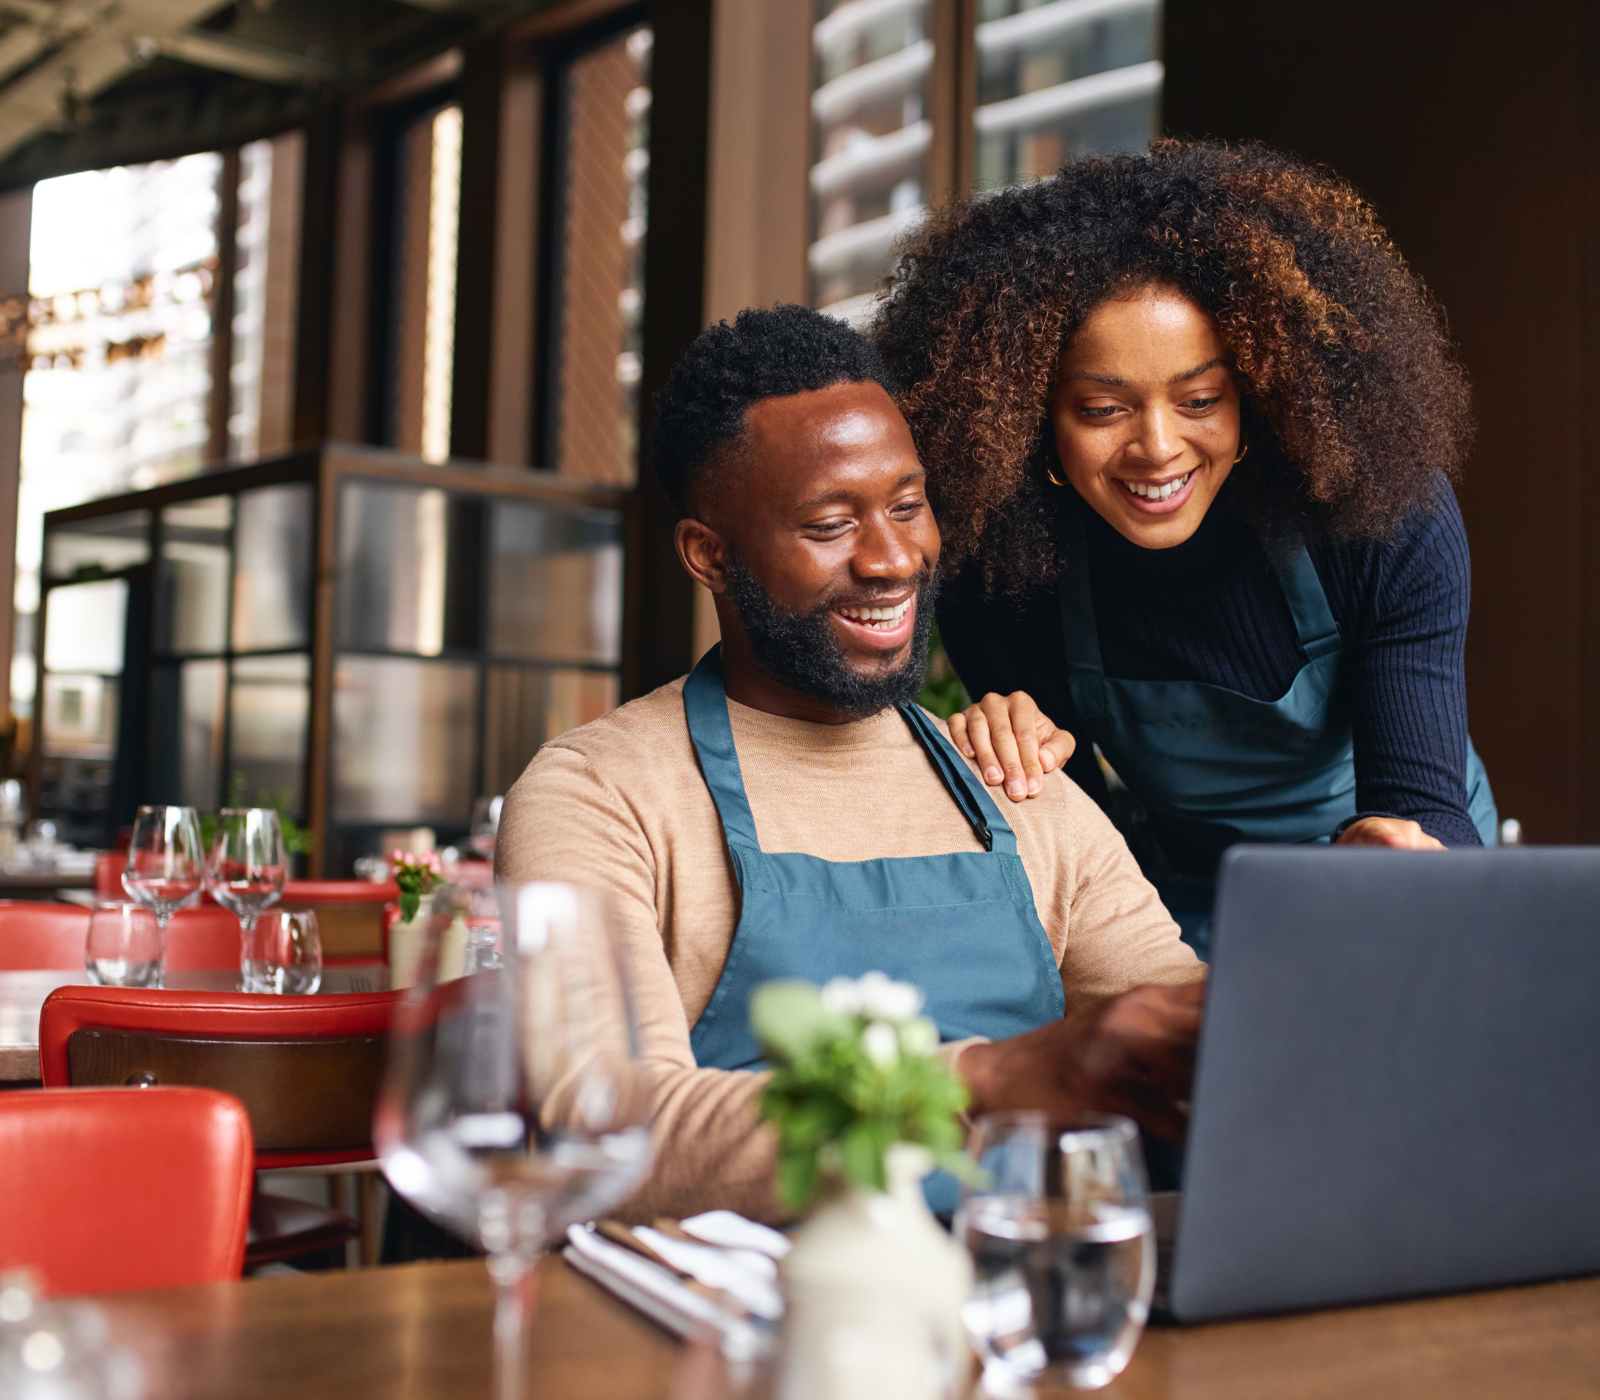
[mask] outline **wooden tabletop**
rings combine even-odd
[[[460,1262],[255,1280],[237,1284],[100,1298],[114,1336],[137,1352],[146,1367],[147,1394],[169,1400],[473,1400],[490,1394],[490,1286],[481,1262]],[[1112,1400],[1593,1400],[1600,1395],[1600,1278],[1285,1318],[1147,1331],[1127,1373],[1101,1394]],[[542,1262],[531,1358],[530,1400],[741,1400],[707,1355],[697,1356],[550,1255]]]
[[[37,1081],[40,1077],[38,1034],[41,1007],[50,992],[61,986],[89,984],[87,973],[81,970],[37,970],[29,971],[0,971],[0,1085]],[[388,968],[382,963],[352,963],[325,967],[321,993],[367,992],[387,989]],[[175,989],[234,991],[239,975],[233,971],[195,971],[169,973],[167,985]]]

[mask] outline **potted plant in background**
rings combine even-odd
[[[815,1207],[781,1268],[786,1297],[785,1343],[777,1400],[929,1400],[959,1393],[967,1368],[967,1348],[959,1312],[971,1289],[968,1255],[936,1223],[922,1194],[921,1179],[936,1165],[969,1179],[975,1169],[962,1150],[965,1086],[937,1054],[939,1032],[921,1014],[922,992],[878,972],[854,981],[839,977],[820,990],[802,982],[769,982],[751,1000],[751,1022],[774,1067],[760,1110],[778,1134],[778,1192],[797,1212]]]

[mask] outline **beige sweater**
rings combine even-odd
[[[772,1190],[775,1159],[770,1130],[758,1125],[757,1105],[766,1075],[696,1068],[689,1032],[716,988],[738,923],[739,893],[717,813],[689,738],[679,680],[544,745],[506,798],[497,845],[498,873],[512,881],[563,880],[613,890],[641,1024],[641,1044],[656,1094],[656,1161],[652,1176],[624,1214],[637,1219],[727,1207],[766,1221],[782,1218]],[[731,726],[762,849],[846,862],[982,849],[903,719],[891,710],[855,724],[831,726],[783,718],[730,702]],[[1039,796],[1023,804],[1000,803],[1015,832],[1039,916],[1060,966],[1068,1008],[1142,984],[1195,980],[1203,971],[1101,809],[1064,776],[1051,775]]]

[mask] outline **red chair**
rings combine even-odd
[[[22,1266],[35,1272],[50,1296],[189,1285],[238,1279],[244,1257],[253,1178],[253,1147],[249,1120],[242,1105],[224,1093],[174,1086],[146,1092],[130,1089],[19,1090],[0,1095],[0,1273]]]
[[[83,970],[90,913],[77,905],[18,901],[0,903],[0,970],[57,969]],[[236,970],[240,962],[240,926],[236,917],[224,908],[188,908],[175,915],[168,927],[166,961],[167,971]]]
[[[45,1000],[40,1023],[41,1071],[45,1087],[72,1085],[193,1084],[232,1093],[246,1106],[253,1126],[258,1170],[325,1167],[373,1161],[372,1124],[388,1029],[403,992],[309,996],[278,996],[71,986],[57,989]],[[252,1234],[246,1262],[251,1267],[341,1243],[357,1236],[360,1227],[345,1214],[258,1192],[252,1211]]]

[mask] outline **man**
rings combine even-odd
[[[773,1140],[756,1119],[764,1077],[746,1016],[750,992],[769,978],[856,975],[875,968],[922,987],[948,1057],[971,1091],[973,1113],[1020,1107],[1128,1112],[1165,1137],[1181,1139],[1203,971],[1103,813],[1062,775],[1047,777],[1040,795],[1003,816],[937,724],[916,707],[937,583],[939,533],[923,492],[924,474],[877,354],[842,322],[793,306],[749,312],[701,334],[657,402],[656,469],[683,514],[675,538],[682,565],[714,595],[723,641],[690,675],[544,746],[506,799],[496,852],[503,879],[565,879],[614,891],[641,1021],[642,1053],[656,1074],[657,1166],[629,1215],[683,1214],[718,1206],[776,1219]]]

